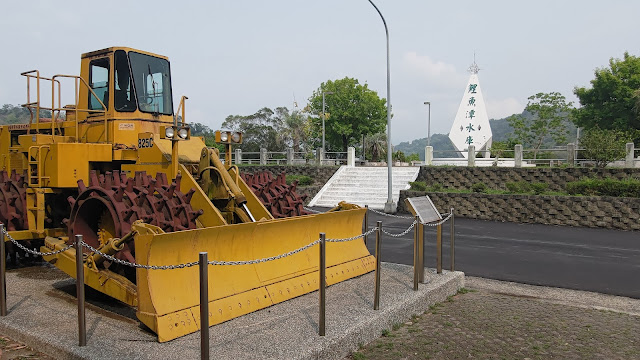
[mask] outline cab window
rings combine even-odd
[[[138,108],[142,111],[157,114],[173,115],[171,85],[169,62],[164,59],[158,58],[144,54],[130,52],[129,55],[135,90],[137,96]]]
[[[109,78],[109,60],[106,58],[90,61],[90,81],[89,85],[95,94],[89,92],[89,110],[103,110],[108,109],[109,103],[109,86],[108,82]],[[105,107],[100,104],[101,101]]]
[[[121,50],[116,50],[114,58],[115,67],[114,80],[115,85],[114,94],[114,106],[116,111],[125,112],[131,112],[137,109],[130,72],[129,60],[125,51]]]

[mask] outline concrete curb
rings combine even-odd
[[[421,284],[418,291],[412,290],[412,267],[404,265],[383,263],[382,271],[380,311],[373,311],[373,272],[327,288],[326,337],[318,337],[318,293],[314,292],[210,328],[210,349],[212,358],[255,359],[341,359],[359,346],[378,338],[384,329],[391,329],[394,324],[406,322],[415,314],[421,314],[432,304],[443,301],[464,285],[464,274],[460,272],[448,272],[438,275],[431,270],[424,276],[428,284]],[[200,333],[196,333],[162,344],[157,342],[155,335],[146,330],[132,316],[131,309],[95,295],[87,297],[87,347],[78,347],[77,312],[73,287],[74,281],[53,267],[46,265],[38,268],[12,269],[7,275],[9,315],[0,319],[0,332],[54,357],[69,359],[194,359],[200,357]]]
[[[604,294],[592,292],[551,287],[532,285],[474,277],[465,277],[466,284],[469,288],[486,290],[490,292],[534,299],[565,305],[618,312],[636,316],[640,316],[640,300],[627,297]]]

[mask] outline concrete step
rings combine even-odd
[[[383,209],[388,197],[388,169],[385,167],[348,167],[344,166],[339,169],[327,183],[309,203],[310,206],[327,206],[331,207],[336,205],[341,201],[345,201],[359,205],[368,205],[374,209]],[[398,201],[400,191],[409,188],[408,183],[415,180],[419,171],[419,167],[394,167],[392,177],[392,190],[394,202]]]

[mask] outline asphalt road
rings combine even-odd
[[[583,290],[635,298],[640,298],[640,232],[533,224],[517,224],[456,218],[455,223],[455,260],[456,270],[464,271],[466,275],[529,284]],[[413,231],[397,239],[384,234],[382,246],[382,261],[406,264],[413,264]],[[400,233],[408,228],[412,220],[389,217],[370,212],[369,226],[374,227],[377,220],[382,221],[384,230],[395,234]],[[426,248],[425,253],[426,266],[434,268],[436,264],[436,232],[434,227],[425,227]],[[443,224],[443,269],[449,269],[450,247],[450,222]],[[367,246],[373,255],[376,238],[372,236]]]

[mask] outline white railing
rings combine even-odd
[[[523,149],[521,145],[516,145],[514,149],[496,151],[486,150],[475,150],[472,144],[467,151],[449,150],[442,150],[434,151],[432,147],[425,147],[425,165],[486,166],[523,167],[548,166],[595,166],[595,159],[582,158],[585,149],[577,147],[573,144],[550,148],[536,149]],[[607,166],[616,167],[640,167],[640,149],[635,149],[633,142],[626,145],[626,155],[612,162]]]

